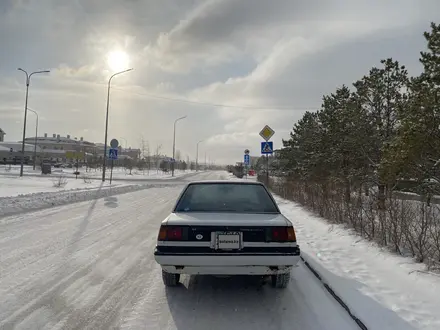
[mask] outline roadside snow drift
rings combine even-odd
[[[371,330],[413,330],[417,329],[430,330],[440,330],[440,277],[436,274],[425,273],[423,264],[417,264],[410,259],[395,255],[358,236],[342,225],[333,225],[307,211],[298,204],[277,197],[281,211],[294,223],[303,257],[319,274],[322,278],[323,282],[329,285],[359,319]]]
[[[68,190],[85,190],[93,188],[98,188],[102,186],[102,181],[94,180],[86,180],[82,178],[74,179],[76,178],[68,178],[65,176],[52,177],[42,176],[36,177],[28,176],[20,177],[17,175],[12,176],[0,175],[0,197],[9,197],[30,194],[56,192],[64,192]],[[123,184],[127,185],[127,182],[118,182],[112,186]]]
[[[154,187],[160,187],[160,184],[136,185],[122,185],[110,186],[102,184],[99,187],[95,188],[71,190],[63,190],[56,192],[44,192],[34,193],[16,196],[4,197],[0,197],[0,217],[21,213],[27,211],[31,211],[56,206],[77,202],[86,201],[109,196],[131,192]]]
[[[128,181],[146,181],[155,179],[168,180],[196,173],[195,171],[187,170],[188,171],[180,170],[175,170],[174,177],[171,174],[171,172],[164,172],[160,170],[153,169],[149,171],[147,170],[142,171],[134,168],[131,172],[123,167],[115,167],[113,170],[113,181],[121,181],[119,180]],[[52,168],[52,173],[47,175],[42,175],[40,169],[34,170],[33,171],[32,166],[24,166],[24,177],[34,177],[55,178],[61,175],[67,178],[75,178],[75,168]],[[89,180],[101,180],[102,172],[98,170],[89,169],[87,172],[85,167],[81,167],[79,170],[81,179],[85,178]],[[7,166],[0,166],[0,176],[4,175],[7,176],[13,176],[18,177],[20,170],[20,165],[12,165],[11,167]],[[110,179],[110,168],[106,173],[106,178]]]

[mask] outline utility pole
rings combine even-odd
[[[131,71],[132,69],[133,68],[115,73],[109,78],[108,83],[107,103],[106,110],[105,134],[104,145],[103,166],[102,172],[102,182],[106,181],[105,180],[106,165],[107,151],[108,128],[109,107],[110,97],[110,92],[111,82],[113,78],[117,75]]]
[[[35,74],[47,73],[51,72],[49,70],[37,71],[30,73],[29,75],[27,71],[26,71],[21,68],[16,69],[23,72],[24,72],[26,76],[26,86],[25,107],[24,122],[23,131],[22,146],[21,155],[20,176],[21,178],[23,175],[24,165],[25,149],[26,127],[27,120],[28,100],[29,87],[30,83],[31,76]]]
[[[174,178],[175,160],[175,151],[176,133],[176,123],[181,120],[186,118],[187,117],[186,115],[184,116],[179,118],[174,121],[173,139],[172,160],[172,175]]]
[[[37,112],[29,108],[28,107],[28,111],[29,111],[33,112],[36,116],[36,126],[35,133],[34,150],[34,154],[33,169],[35,172],[36,166],[36,160],[37,158],[36,153],[37,145],[38,133],[39,117]]]
[[[197,142],[196,155],[196,171],[198,171],[198,157],[199,147],[199,143],[203,142],[203,140],[201,140]]]

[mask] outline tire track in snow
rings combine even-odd
[[[227,279],[197,276],[193,277],[182,276],[182,286],[175,288],[165,288],[161,282],[160,269],[152,255],[159,223],[168,213],[181,187],[175,188],[147,190],[118,197],[120,206],[111,210],[105,207],[102,200],[97,203],[90,220],[85,222],[74,218],[79,213],[85,215],[90,207],[89,202],[78,208],[70,206],[59,208],[59,212],[45,217],[50,212],[39,212],[37,221],[27,223],[31,215],[24,216],[19,224],[30,233],[22,238],[29,241],[15,240],[11,249],[25,249],[37,241],[41,244],[45,238],[32,236],[32,232],[44,233],[44,231],[35,231],[35,226],[47,225],[47,240],[54,239],[60,234],[60,244],[68,235],[70,245],[59,245],[60,250],[41,257],[39,261],[8,276],[6,283],[0,272],[0,324],[6,329],[13,328],[98,329],[114,329],[185,330],[217,329],[288,330],[302,329],[319,330],[352,330],[357,328],[352,321],[310,274],[303,264],[294,270],[292,283],[287,290],[277,290],[252,284],[240,277]],[[7,299],[1,292],[6,289],[17,296],[11,313],[7,312]],[[57,227],[56,221],[66,216],[69,220],[61,221]],[[37,255],[44,255],[44,249],[37,249]],[[63,225],[70,228],[70,233],[62,230]],[[30,267],[35,274],[26,274]],[[8,235],[0,232],[0,239]],[[67,211],[74,214],[62,214]]]
[[[114,244],[108,246],[102,242],[103,233],[90,245],[88,245],[81,250],[75,252],[88,252],[87,249],[93,248],[93,244],[100,243],[101,251],[93,251],[99,256],[84,264],[79,270],[72,272],[72,265],[63,264],[56,276],[41,287],[33,288],[39,294],[34,293],[35,298],[28,304],[5,319],[2,325],[7,328],[11,328],[36,310],[43,308],[53,311],[52,317],[59,319],[64,314],[69,314],[67,321],[89,319],[90,312],[97,312],[99,304],[95,305],[95,309],[90,309],[90,307],[85,311],[72,313],[62,294],[69,286],[90,274],[98,263],[110,259],[115,260],[115,251],[128,242],[130,242],[129,248],[133,250],[143,247],[147,249],[141,251],[145,253],[151,254],[152,247],[143,246],[141,242],[150,242],[150,244],[154,244],[158,223],[163,219],[151,219],[151,215],[161,215],[165,217],[171,207],[168,197],[175,196],[180,191],[175,189],[169,189],[165,194],[161,188],[157,198],[149,200],[146,198],[133,202],[132,212],[129,216],[136,219],[141,225],[135,226],[131,223],[126,223],[124,227],[117,229],[122,229],[124,235],[120,236]],[[113,281],[107,290],[113,291],[113,287],[119,283],[116,279],[112,279]],[[131,279],[129,273],[135,269],[129,266],[125,272],[127,278]],[[105,276],[102,275],[94,280],[100,282],[105,282]],[[150,212],[150,216],[146,216],[146,211]],[[56,260],[49,262],[50,266]],[[77,241],[70,245],[75,246]],[[133,259],[134,264],[138,259]],[[123,219],[118,223],[124,223]],[[133,194],[134,198],[138,194]],[[99,303],[104,303],[101,299]],[[151,220],[156,220],[152,223],[151,224]],[[52,258],[57,257],[53,254]],[[142,220],[146,218],[147,222]],[[126,226],[128,230],[124,230]],[[66,268],[63,272],[62,268]]]
[[[71,230],[70,226],[80,218],[84,218],[84,214],[80,214],[70,218],[58,220],[49,225],[44,225],[36,221],[32,220],[35,226],[20,226],[20,230],[13,230],[5,229],[9,234],[0,243],[1,260],[0,269],[4,268],[2,276],[8,275],[7,271],[11,271],[11,266],[14,262],[22,267],[27,267],[34,263],[51,255],[53,250],[62,249],[71,249],[79,239],[83,239],[89,236],[95,235],[111,226],[115,226],[118,222],[127,221],[122,216],[113,221],[107,221],[104,225],[89,231],[85,234],[75,239],[67,240],[62,238],[70,235]],[[47,239],[43,234],[50,231],[57,240],[50,242],[49,247],[47,244]],[[116,211],[109,209],[100,210],[100,216],[109,217]],[[43,238],[24,247],[21,241],[31,241],[33,237],[42,237]],[[78,212],[77,210],[84,207],[80,204],[76,204],[67,212]],[[142,203],[132,206],[139,207],[147,206]],[[16,244],[16,249],[11,249],[11,245]],[[43,212],[40,218],[44,220],[45,216]],[[35,253],[42,249],[42,254]],[[58,212],[66,208],[59,208]],[[7,263],[10,258],[10,264]],[[34,254],[38,255],[37,259]],[[16,262],[20,259],[20,263]],[[157,203],[154,200],[153,204]]]
[[[20,249],[20,241],[17,247],[18,253],[14,254],[15,267],[19,266],[22,268],[14,269],[14,264],[8,264],[7,262],[11,257],[7,258],[7,254],[2,256],[2,267],[6,270],[1,272],[3,278],[14,273],[18,275],[20,271],[31,266],[35,263],[37,263],[41,260],[49,257],[57,259],[58,255],[53,253],[56,251],[67,250],[66,255],[70,254],[68,251],[72,249],[80,240],[92,235],[93,234],[97,234],[111,226],[113,227],[126,219],[122,217],[114,221],[108,222],[102,226],[95,229],[82,236],[69,241],[65,240],[50,242],[48,246],[41,243],[47,242],[47,238],[44,238],[38,241],[33,245]],[[58,224],[67,227],[62,231],[68,234],[70,230],[66,221]],[[106,212],[101,212],[101,216],[110,216],[111,210]],[[99,236],[94,242],[97,243],[102,239]],[[53,234],[55,234],[52,228],[46,229]],[[126,223],[123,228],[130,225],[130,223]],[[57,232],[56,237],[58,238],[61,233]],[[31,230],[29,235],[34,235],[33,231]],[[9,241],[6,245],[10,245],[13,243]],[[91,243],[88,248],[94,247]],[[29,253],[34,251],[34,255]],[[74,217],[75,221],[78,217]],[[50,263],[54,265],[57,263]],[[83,218],[85,216],[79,216]]]
[[[209,276],[183,276],[181,286],[173,288],[167,288],[162,285],[159,266],[152,272],[156,279],[156,284],[148,289],[145,294],[121,325],[120,329],[178,330],[182,329],[201,330],[218,330],[222,329],[239,330],[297,330],[301,329],[322,330],[352,330],[357,329],[356,325],[322,288],[319,282],[310,276],[309,272],[302,263],[293,273],[293,280],[287,290],[277,290],[267,285],[261,287],[257,278],[240,277],[224,278],[217,278]]]

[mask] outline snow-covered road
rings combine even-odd
[[[181,330],[214,329],[268,329],[335,330],[358,329],[354,323],[303,264],[294,270],[292,282],[287,290],[275,290],[268,285],[260,287],[255,283],[246,282],[241,278],[222,279],[207,277],[182,277],[182,287],[167,289],[163,286],[160,274],[160,269],[153,259],[153,251],[159,223],[169,212],[175,199],[182,188],[182,182],[111,197],[58,207],[8,218],[0,227],[0,329],[177,329]],[[200,173],[199,178],[208,176]]]

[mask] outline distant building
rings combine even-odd
[[[61,162],[72,161],[69,157],[78,153],[83,154],[86,159],[102,159],[104,151],[104,144],[87,141],[82,137],[78,138],[67,135],[64,137],[59,134],[48,135],[46,132],[42,137],[29,137],[25,139],[25,157],[33,158],[35,145],[37,145],[36,152],[37,160],[46,159],[56,162]],[[6,133],[0,129],[0,160],[8,158],[20,157],[21,153],[21,142],[3,142]],[[140,149],[119,147],[118,159],[122,160],[127,158],[135,160],[139,159],[141,153]],[[109,144],[107,147],[110,148]]]
[[[81,152],[92,153],[92,154],[96,152],[96,147],[95,143],[83,140],[83,137],[77,138],[71,138],[70,134],[65,137],[58,134],[54,134],[50,137],[46,132],[43,137],[37,137],[37,145],[46,152],[49,153],[53,151],[58,154],[62,151],[72,151]],[[25,139],[25,143],[34,144],[35,142],[35,137],[30,137]]]
[[[19,162],[21,158],[22,142],[0,142],[0,161],[4,162],[6,160],[11,161],[15,159],[16,162]],[[26,163],[33,158],[35,145],[33,144],[25,143],[24,149],[25,159]],[[41,153],[41,149],[37,146],[36,150],[37,156]]]
[[[59,134],[53,134],[50,136],[46,133],[41,137],[29,137],[25,139],[25,143],[35,145],[35,141],[40,150],[37,154],[38,159],[47,159],[58,162],[64,162],[68,160],[67,155],[71,152],[82,152],[86,157],[90,157],[96,154],[96,147],[93,142],[85,141],[83,137],[77,138],[72,138],[68,134],[65,138]]]
[[[40,157],[41,157],[55,161],[67,161],[66,156],[71,152],[80,152],[84,154],[86,158],[93,158],[102,159],[104,151],[104,144],[87,141],[82,137],[78,138],[67,135],[64,137],[59,134],[53,134],[50,137],[46,132],[43,137],[37,137],[37,146],[42,149]],[[120,146],[118,158],[122,159],[127,158],[138,159],[140,154],[140,150],[131,148],[123,149]],[[25,139],[25,143],[30,144],[35,144],[35,137],[30,137]],[[109,144],[106,148],[110,148]]]
[[[129,157],[128,158],[136,160],[140,158],[141,152],[141,150],[137,148],[130,148],[132,147],[126,148],[122,148],[122,146],[118,146],[118,157],[125,158]],[[103,154],[105,145],[102,143],[97,143],[95,144],[98,155],[102,155]],[[107,151],[110,147],[110,145],[107,145]]]
[[[141,154],[141,150],[139,149],[133,148],[124,148],[120,147],[120,149],[119,154],[127,156],[133,159],[139,159]]]

